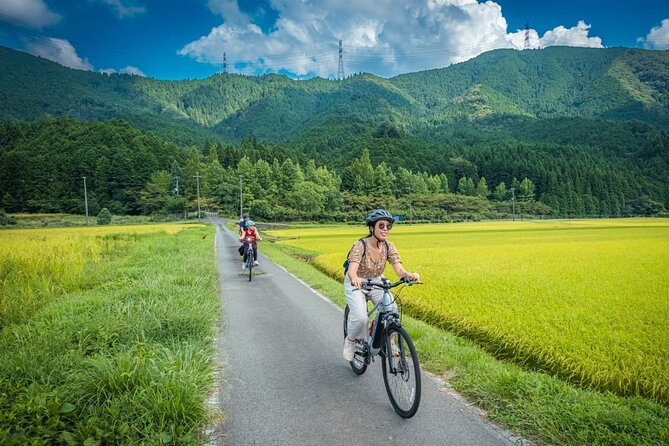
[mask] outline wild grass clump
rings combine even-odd
[[[51,228],[57,228],[94,226],[98,225],[96,215],[90,215],[88,219],[83,215],[55,213],[53,214],[6,214],[6,219],[2,219],[2,212],[0,208],[0,227],[20,229]],[[175,221],[179,219],[168,216],[111,215],[111,225],[142,224],[152,222],[160,222]]]
[[[0,444],[195,444],[201,442],[200,431],[209,415],[204,402],[212,384],[214,363],[213,338],[219,311],[216,268],[209,237],[210,227],[161,225],[111,229],[60,230],[53,234],[40,235],[43,245],[57,251],[67,238],[79,248],[86,243],[98,248],[81,259],[81,275],[95,274],[76,283],[86,284],[70,290],[55,280],[53,286],[60,289],[58,295],[27,293],[24,300],[40,299],[23,318],[6,319],[0,333],[0,437]],[[20,277],[32,282],[41,275],[25,274]],[[58,257],[54,256],[51,263],[58,264]]]

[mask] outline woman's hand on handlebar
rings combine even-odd
[[[404,276],[404,279],[413,283],[420,283],[420,275],[417,273],[408,273],[408,274]]]
[[[352,278],[350,278],[351,283],[354,287],[358,289],[362,289],[362,285],[366,280],[361,278],[356,275]]]

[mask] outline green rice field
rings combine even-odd
[[[669,402],[669,219],[615,219],[600,220],[498,222],[394,226],[389,240],[396,244],[407,270],[419,272],[426,285],[411,289],[410,297],[402,301],[404,310],[435,325],[452,330],[474,340],[499,357],[510,359],[528,368],[548,371],[579,385],[624,395],[639,395]],[[268,231],[270,235],[312,257],[314,262],[321,270],[334,277],[343,278],[342,263],[352,243],[367,232],[364,226],[320,226]],[[393,278],[390,268],[385,273]]]

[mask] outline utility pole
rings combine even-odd
[[[513,221],[515,221],[515,188],[512,187],[511,189],[512,195],[512,209]]]
[[[87,193],[86,176],[83,176],[84,186],[85,204],[86,222],[86,226],[89,226],[89,215],[88,208]]]
[[[224,52],[223,57],[223,72],[224,74],[227,73],[227,56],[226,52]]]
[[[530,21],[526,22],[524,30],[524,49],[526,50],[531,48],[530,44],[529,31],[530,30],[529,26],[529,22]]]
[[[176,181],[176,188],[174,190],[177,196],[179,196],[179,177],[177,176],[175,177]]]
[[[342,44],[342,40],[339,40],[339,46],[338,67],[338,74],[337,76],[338,80],[343,80],[344,78],[343,56]]]
[[[199,180],[200,176],[198,171],[196,171],[196,175],[194,177],[196,178],[197,184],[197,195],[198,213],[198,222],[200,222],[200,195]]]
[[[240,184],[240,221],[244,218],[242,217],[243,213],[243,203],[242,199],[243,193],[243,184],[242,186],[243,176],[241,175],[239,176]]]

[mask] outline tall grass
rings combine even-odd
[[[49,228],[54,227],[72,227],[97,226],[97,218],[95,215],[89,216],[88,221],[84,215],[51,213],[53,214],[8,214],[13,223],[7,226],[8,228],[19,229]],[[123,216],[113,215],[111,224],[138,224],[151,221],[152,217],[142,216]]]
[[[219,310],[217,295],[218,284],[209,227],[196,226],[157,225],[119,228],[67,229],[48,231],[0,232],[2,255],[10,273],[5,275],[0,314],[4,320],[0,335],[0,444],[191,444],[201,442],[199,431],[209,415],[204,403],[213,380],[214,354],[212,341]],[[10,300],[17,296],[26,304],[24,312]],[[7,291],[18,284],[25,290],[17,295]]]

